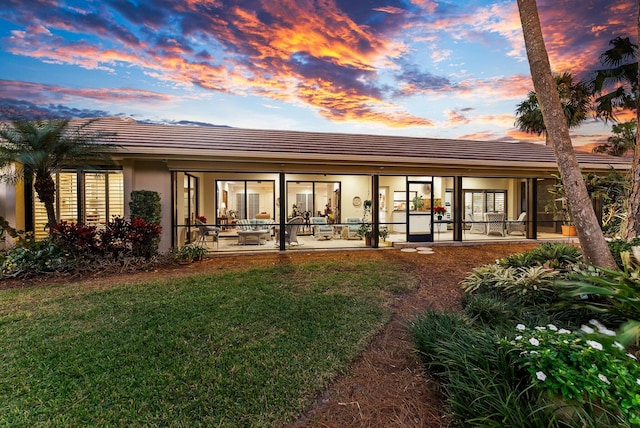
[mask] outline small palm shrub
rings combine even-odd
[[[529,251],[508,256],[498,261],[499,264],[506,267],[522,267],[545,266],[558,270],[564,270],[569,266],[580,261],[582,257],[580,250],[576,247],[562,243],[543,243],[543,244]]]
[[[517,300],[523,304],[532,305],[556,302],[558,293],[553,285],[558,276],[558,272],[541,266],[521,267],[505,267],[500,264],[494,264],[476,268],[460,283],[466,293],[496,293],[509,301]]]

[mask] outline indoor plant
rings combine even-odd
[[[438,220],[442,220],[443,215],[446,213],[446,208],[443,206],[438,205],[433,208],[433,211],[436,215],[438,219]]]

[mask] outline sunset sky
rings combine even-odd
[[[515,107],[533,90],[515,1],[461,0],[233,0],[1,0],[0,5],[0,110],[6,114],[59,115],[66,117],[129,116],[139,120],[172,123],[202,123],[247,128],[359,133],[490,140],[544,140],[540,137],[523,135],[513,128]],[[588,78],[601,66],[599,57],[615,36],[635,36],[636,2],[632,0],[538,0],[544,36],[554,72],[569,71],[581,78]],[[611,125],[593,122],[573,131],[575,145],[606,140]]]

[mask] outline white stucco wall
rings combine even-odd
[[[171,217],[173,208],[171,202],[171,173],[163,162],[136,162],[122,165],[124,169],[125,213],[125,217],[130,217],[129,204],[131,197],[131,192],[135,190],[146,190],[158,192],[160,196],[162,218],[161,223],[162,230],[161,241],[159,247],[159,252],[167,252],[171,247],[171,238],[172,230]]]

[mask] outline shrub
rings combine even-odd
[[[127,220],[121,217],[114,217],[114,219],[106,224],[104,229],[102,229],[98,232],[102,250],[105,255],[110,255],[117,258],[121,254],[128,252],[128,237],[130,233],[131,225]]]
[[[156,223],[147,223],[143,218],[135,218],[131,223],[128,239],[131,244],[131,248],[133,255],[146,258],[150,258],[156,254],[158,249],[159,238],[161,231],[161,227]]]
[[[514,348],[512,355],[517,365],[529,372],[531,382],[534,388],[547,392],[545,399],[549,402],[548,411],[554,412],[547,417],[557,418],[573,426],[584,426],[584,421],[595,418],[598,426],[640,425],[640,367],[632,354],[626,354],[623,347],[612,340],[616,333],[607,329],[595,320],[591,322],[599,331],[584,325],[581,331],[573,332],[550,325],[529,330],[523,325],[518,326],[520,333],[513,341],[503,340],[503,346]]]
[[[558,294],[553,284],[559,273],[541,266],[523,267],[505,267],[499,264],[487,265],[475,269],[463,280],[461,284],[466,293],[496,293],[508,300],[516,299],[526,305],[551,303],[557,300]]]
[[[186,263],[190,263],[196,260],[200,260],[207,253],[207,249],[201,246],[196,245],[192,244],[188,244],[177,249],[174,254],[174,261],[180,263],[184,262]]]
[[[620,269],[624,269],[623,262],[621,258],[621,253],[626,252],[631,252],[633,246],[640,246],[640,238],[636,237],[629,241],[624,240],[620,239],[616,239],[608,242],[608,245],[613,257],[617,264]]]
[[[71,270],[75,265],[76,259],[63,251],[52,239],[48,237],[41,241],[27,240],[21,241],[21,246],[17,246],[5,251],[0,258],[0,277],[30,277],[53,272],[61,272]]]
[[[443,380],[448,402],[456,426],[497,427],[511,426],[528,427],[549,425],[540,423],[531,416],[537,411],[541,398],[528,389],[525,379],[526,371],[512,364],[509,354],[505,348],[499,346],[499,339],[488,329],[473,329],[468,319],[460,315],[452,314],[441,314],[430,311],[413,323],[409,328],[420,357],[428,370]]]
[[[584,269],[576,269],[567,280],[559,281],[557,285],[572,306],[586,308],[601,314],[610,315],[628,320],[627,324],[623,328],[625,335],[624,342],[636,340],[640,337],[640,265],[633,261],[629,252],[620,253],[622,270],[609,269],[590,266]]]
[[[98,235],[95,226],[86,225],[78,223],[78,224],[72,222],[60,221],[55,225],[53,233],[54,242],[58,245],[61,250],[68,252],[73,255],[77,255],[89,253],[97,251],[99,247]]]
[[[497,263],[506,267],[522,267],[545,266],[554,269],[561,270],[565,270],[571,265],[581,260],[582,256],[580,251],[577,247],[561,243],[543,243],[543,244],[529,251],[509,256],[502,259]]]
[[[153,224],[159,224],[161,220],[161,209],[160,196],[156,191],[142,190],[131,191],[131,200],[129,204],[131,219],[141,218],[145,220],[146,223]]]

